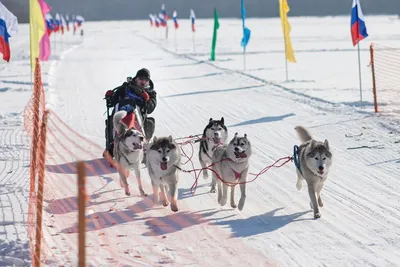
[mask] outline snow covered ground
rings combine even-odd
[[[387,16],[365,17],[370,37],[361,43],[362,88],[363,106],[360,105],[357,50],[351,45],[349,17],[304,18],[289,18],[292,25],[292,42],[298,63],[289,65],[289,80],[285,81],[285,66],[280,19],[248,19],[246,24],[253,31],[246,53],[246,70],[241,47],[241,20],[221,19],[218,34],[216,61],[209,61],[213,20],[198,20],[194,43],[188,20],[180,20],[180,29],[176,32],[170,26],[168,41],[163,38],[164,30],[149,28],[148,21],[86,22],[84,37],[69,35],[52,40],[56,47],[51,61],[41,63],[47,105],[58,117],[51,115],[47,159],[44,230],[45,250],[43,257],[51,265],[72,265],[77,260],[76,239],[76,183],[72,163],[78,159],[87,161],[92,171],[88,176],[89,211],[88,220],[88,262],[94,266],[169,266],[237,266],[241,265],[266,266],[396,266],[400,260],[400,219],[399,142],[399,115],[394,104],[384,106],[384,113],[373,113],[372,82],[369,61],[369,43],[376,42],[395,47],[400,46],[400,36],[396,34],[400,21]],[[224,117],[232,139],[234,133],[247,134],[253,145],[250,172],[256,173],[280,158],[292,155],[293,146],[299,143],[293,128],[303,124],[319,140],[328,139],[333,151],[334,163],[322,194],[324,205],[321,219],[314,221],[306,189],[296,190],[295,164],[289,163],[278,169],[272,169],[247,186],[247,199],[243,212],[218,205],[215,194],[210,194],[208,183],[201,178],[194,196],[189,193],[195,178],[190,174],[182,173],[179,188],[180,212],[172,213],[170,209],[151,205],[151,196],[144,198],[137,196],[136,182],[131,176],[133,196],[127,198],[120,188],[115,170],[105,167],[101,155],[104,144],[104,92],[117,86],[142,67],[149,68],[158,94],[158,107],[153,114],[156,119],[156,136],[171,135],[177,138],[201,133],[210,118]],[[12,62],[1,65],[0,94],[2,101],[0,112],[0,265],[29,265],[28,239],[26,230],[29,184],[29,139],[24,132],[22,119],[23,109],[31,94],[28,25],[21,25],[18,35],[11,38]],[[151,192],[147,169],[142,169],[145,191]],[[193,159],[196,168],[200,166],[196,154]],[[393,89],[392,100],[398,98],[398,93]]]

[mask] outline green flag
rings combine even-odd
[[[214,61],[215,59],[215,50],[217,38],[217,31],[219,27],[218,16],[216,9],[215,7],[214,12],[214,27],[212,43],[211,60]]]

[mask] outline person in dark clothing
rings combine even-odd
[[[112,90],[106,92],[107,107],[115,107],[109,119],[111,122],[114,113],[119,110],[117,104],[124,99],[131,99],[135,100],[136,106],[140,111],[143,117],[142,119],[143,123],[145,137],[148,141],[153,136],[155,129],[155,122],[154,118],[146,116],[152,113],[155,109],[157,105],[156,92],[154,89],[154,84],[150,78],[150,70],[143,68],[138,70],[134,78],[128,77],[126,82]],[[113,144],[113,140],[108,140],[107,149],[112,156]]]

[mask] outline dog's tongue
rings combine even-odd
[[[134,149],[142,149],[142,145],[140,144],[133,143]]]
[[[167,163],[166,162],[162,162],[161,161],[160,166],[162,170],[166,170],[167,168]]]
[[[217,137],[213,138],[213,142],[216,144],[218,144],[222,141],[221,140],[220,138],[215,138]]]
[[[236,156],[238,158],[246,158],[247,156],[245,152],[240,152],[242,153],[237,153]]]

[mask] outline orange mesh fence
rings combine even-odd
[[[370,48],[371,50],[371,62],[373,82],[373,90],[375,102],[375,111],[393,115],[400,115],[400,48],[392,47],[380,44],[372,44]]]

